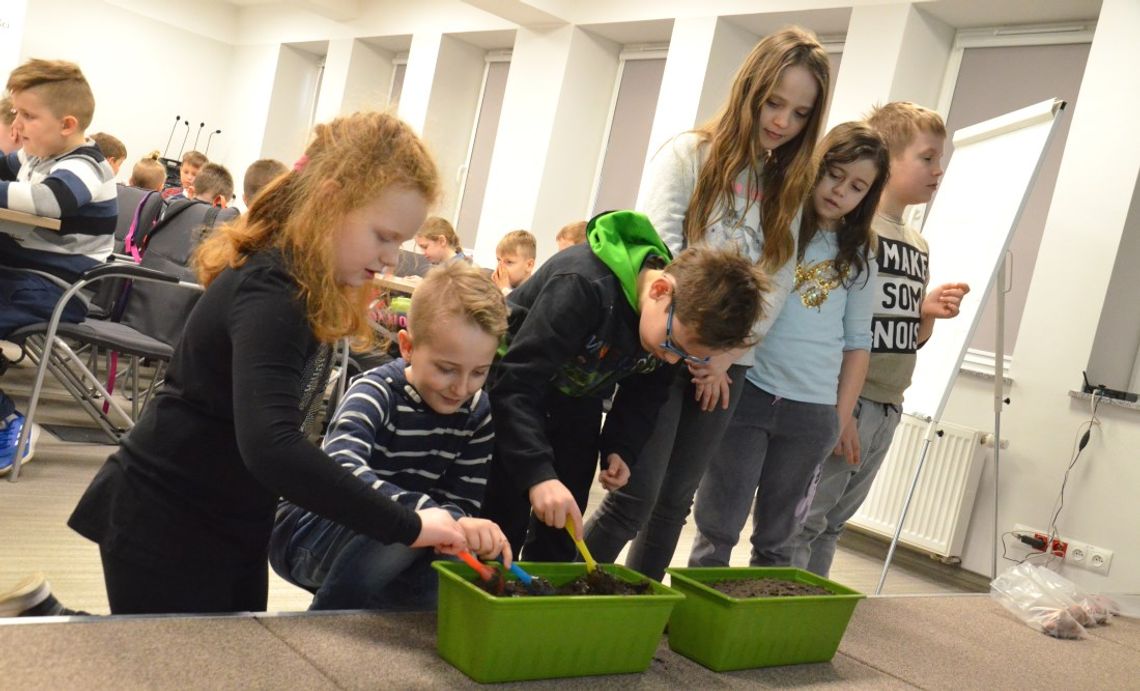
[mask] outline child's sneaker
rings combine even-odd
[[[11,470],[15,456],[16,447],[19,442],[20,435],[25,423],[25,418],[22,414],[12,413],[9,417],[0,422],[0,476],[6,475]],[[39,427],[33,424],[28,445],[20,463],[27,463],[33,458],[35,446],[39,436]]]
[[[68,612],[51,593],[50,584],[42,573],[36,573],[23,580],[10,590],[4,593],[0,593],[0,617],[37,616],[55,616],[64,614]]]

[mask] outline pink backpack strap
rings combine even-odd
[[[157,192],[148,192],[139,203],[136,207],[129,230],[124,240],[124,250],[133,257],[136,263],[140,263],[142,257],[140,249],[135,243],[134,240],[139,223],[142,210],[148,201]]]

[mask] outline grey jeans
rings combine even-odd
[[[835,406],[794,401],[777,397],[750,383],[746,387],[722,441],[698,489],[694,514],[698,531],[689,560],[689,566],[726,566],[754,499],[752,546],[750,562],[752,566],[780,566],[789,563],[779,550],[806,517],[822,464],[838,441],[839,429]]]
[[[632,470],[630,480],[625,487],[609,493],[585,526],[585,541],[593,556],[601,562],[613,562],[630,539],[634,540],[626,560],[627,567],[660,581],[673,556],[680,534],[693,503],[693,497],[710,460],[722,437],[745,387],[746,365],[732,365],[727,372],[732,382],[729,395],[729,408],[702,411],[695,399],[695,391],[688,369],[681,368],[658,415],[654,430]]]
[[[802,527],[780,550],[789,560],[792,566],[803,568],[827,578],[834,557],[837,541],[846,523],[858,510],[870,491],[873,482],[889,448],[901,416],[899,407],[860,398],[855,409],[860,447],[860,464],[849,465],[844,458],[832,455],[825,461],[813,501]]]

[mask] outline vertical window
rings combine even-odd
[[[483,204],[490,164],[503,103],[510,62],[503,60],[489,60],[486,66],[485,79],[464,177],[460,190],[455,223],[456,231],[464,247],[473,247]]]

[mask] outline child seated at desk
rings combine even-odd
[[[161,191],[166,178],[166,170],[159,160],[159,151],[153,151],[139,160],[134,166],[128,181],[129,186],[156,191]]]
[[[113,172],[100,150],[84,134],[94,115],[94,96],[80,68],[71,62],[31,59],[12,72],[7,83],[15,115],[12,126],[23,144],[23,150],[0,157],[0,207],[61,220],[59,231],[35,228],[16,237],[0,233],[0,266],[9,268],[0,269],[0,339],[22,326],[47,321],[64,290],[56,282],[42,276],[12,269],[28,269],[48,273],[69,283],[104,260],[111,252],[117,217],[117,193]],[[14,402],[0,391],[0,476],[11,469],[24,417],[15,410]],[[62,313],[63,321],[80,322],[86,315],[86,307],[78,300],[71,300]],[[33,455],[30,444],[23,461]]]
[[[445,219],[437,216],[428,218],[421,227],[414,240],[430,264],[437,265],[462,260],[470,262],[463,253],[460,241],[452,224]]]
[[[458,521],[471,551],[489,560],[502,553],[508,565],[511,555],[505,536],[494,522],[474,517],[480,511],[494,438],[489,400],[482,389],[500,339],[507,329],[507,308],[497,288],[477,269],[459,261],[430,271],[412,298],[406,329],[398,331],[400,358],[364,373],[347,390],[322,445],[330,456],[383,495],[414,510],[437,507],[445,509]],[[434,607],[437,581],[429,563],[438,558],[433,549],[380,542],[283,500],[279,506],[270,544],[270,563],[281,577],[316,594],[310,609],[360,609],[414,610]]]
[[[496,252],[497,266],[491,276],[494,283],[506,294],[517,287],[533,273],[536,255],[536,237],[526,230],[516,230],[506,233],[497,245]]]

